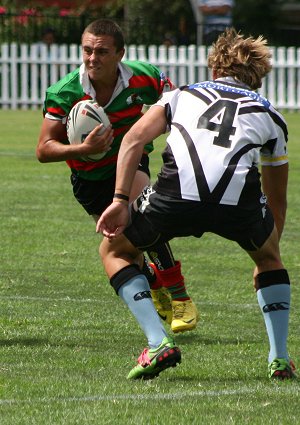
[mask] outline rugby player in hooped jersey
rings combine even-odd
[[[164,90],[173,88],[172,82],[153,65],[139,61],[121,61],[125,52],[123,35],[119,26],[111,20],[102,19],[89,23],[82,36],[83,64],[78,68],[47,89],[44,105],[44,118],[37,148],[37,157],[42,162],[66,161],[71,170],[71,181],[75,197],[90,215],[97,221],[104,210],[112,201],[114,192],[117,156],[122,138],[131,126],[141,117],[144,104],[149,105],[156,102]],[[153,300],[161,317],[169,323],[174,333],[195,329],[198,318],[198,313],[195,305],[187,293],[179,261],[175,261],[168,242],[154,246],[148,253],[153,263],[149,265],[145,258],[142,267],[150,283]],[[83,143],[76,145],[68,143],[66,131],[66,119],[72,107],[78,102],[85,99],[95,99],[104,109],[110,120],[112,128],[108,127],[102,135],[96,135],[100,128],[96,127]],[[130,197],[134,199],[149,182],[150,175],[148,154],[154,149],[151,142],[142,151],[139,168],[135,172],[134,184],[131,189]],[[103,159],[91,162],[80,160],[80,157],[107,151]]]
[[[175,347],[167,348],[164,342],[165,336],[155,321],[153,310],[144,302],[143,318],[132,301],[132,295],[146,290],[147,284],[145,277],[138,273],[134,263],[144,249],[153,243],[169,241],[174,237],[194,236],[199,238],[206,232],[211,232],[238,243],[249,255],[255,263],[254,277],[258,303],[263,315],[270,346],[268,362],[268,374],[270,378],[284,379],[295,377],[295,370],[287,350],[287,343],[290,303],[290,279],[280,257],[279,241],[284,226],[287,203],[288,162],[287,157],[287,127],[283,118],[268,101],[255,92],[261,85],[263,77],[271,70],[270,51],[263,37],[246,37],[229,28],[218,39],[209,53],[208,64],[212,71],[213,80],[190,85],[165,94],[125,136],[119,154],[117,168],[116,193],[127,196],[130,192],[134,173],[145,144],[170,129],[163,155],[163,167],[153,188],[146,188],[128,210],[128,202],[116,198],[97,223],[96,230],[105,236],[100,250],[108,277],[138,319],[148,341],[148,345],[129,374],[131,379],[155,376],[168,367],[176,365]],[[143,322],[145,317],[152,326],[146,327]],[[261,161],[261,178],[258,170]]]

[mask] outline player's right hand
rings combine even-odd
[[[113,131],[111,125],[103,130],[103,124],[100,124],[93,129],[85,139],[81,145],[82,149],[81,155],[85,156],[86,155],[97,154],[111,150],[111,145],[113,141]]]

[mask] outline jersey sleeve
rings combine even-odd
[[[268,140],[263,146],[260,152],[260,160],[262,166],[279,166],[284,164],[288,162],[288,152],[287,148],[288,134],[286,124],[282,117],[278,113],[277,115],[273,115],[272,124],[270,124],[270,128],[273,124],[274,131],[272,135],[275,136]]]
[[[151,68],[151,72],[156,76],[158,83],[158,92],[159,96],[163,93],[168,92],[176,87],[175,85],[168,76],[158,68],[151,64],[147,65]]]
[[[174,89],[174,90],[163,93],[162,97],[155,103],[155,105],[164,107],[168,104],[170,104],[171,107],[174,111],[174,108],[177,102],[179,93],[180,93],[180,89]]]
[[[161,91],[162,93],[169,92],[169,91],[174,89],[175,87],[174,83],[170,80],[170,78],[166,76],[163,72],[160,72],[160,83]]]
[[[169,77],[166,76],[165,73],[155,66],[151,64],[147,64],[148,71],[150,75],[154,78],[153,82],[153,86],[155,90],[155,95],[156,99],[151,103],[154,103],[161,97],[163,93],[168,92],[172,90],[176,87]]]
[[[174,90],[167,92],[163,93],[162,97],[152,106],[159,106],[164,107],[165,111],[166,119],[167,123],[166,132],[170,131],[172,119],[175,111],[176,105],[178,100],[178,96],[180,92],[180,89],[174,89]]]
[[[63,96],[60,96],[54,93],[48,92],[46,92],[46,95],[44,103],[44,107],[43,109],[44,115],[49,115],[56,118],[57,119],[62,119],[69,113],[71,104],[69,104],[65,101]]]
[[[46,92],[43,108],[43,114],[50,117],[53,119],[64,119],[69,113],[71,109],[78,101],[92,98],[84,92],[81,83],[80,85],[79,68],[78,68],[72,72],[68,74],[63,78],[49,87]]]
[[[276,143],[274,149],[272,153],[270,152],[268,153],[264,150],[262,150],[260,154],[261,164],[263,166],[279,166],[284,164],[288,162],[288,155],[286,146],[281,143]]]

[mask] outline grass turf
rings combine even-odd
[[[1,425],[144,424],[156,425],[183,424],[299,424],[300,381],[276,383],[267,380],[267,361],[268,345],[264,325],[252,287],[252,262],[235,244],[212,235],[206,235],[201,239],[176,239],[171,243],[176,257],[181,260],[188,290],[199,308],[201,319],[196,330],[175,337],[182,350],[182,365],[165,371],[155,381],[131,382],[125,378],[145,344],[145,339],[135,321],[109,285],[98,258],[99,237],[91,220],[73,198],[69,181],[69,172],[65,163],[39,164],[34,155],[41,119],[40,111],[0,111],[1,130],[0,151],[1,178],[0,193],[1,233],[0,294],[0,411]],[[298,311],[300,306],[299,273],[299,211],[300,149],[298,143],[300,135],[297,114],[285,114],[290,130],[289,152],[290,157],[289,204],[286,226],[281,244],[283,259],[292,280],[292,304],[289,343],[290,354],[299,366],[300,322]],[[160,154],[163,143],[162,137],[152,155],[153,178],[160,167]]]

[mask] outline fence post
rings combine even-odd
[[[7,43],[3,43],[1,47],[1,100],[1,104],[4,110],[5,109],[9,109],[10,104],[9,87],[9,47]]]
[[[13,109],[17,109],[18,103],[18,92],[19,78],[17,66],[18,66],[17,60],[18,56],[18,51],[17,44],[12,42],[11,46],[10,57],[11,63],[10,67],[11,69],[10,76],[11,98],[11,102],[10,102],[12,110]]]

